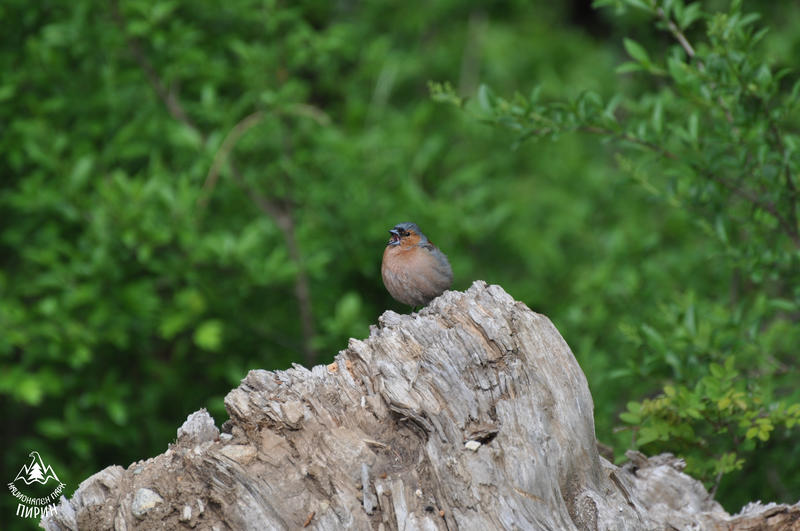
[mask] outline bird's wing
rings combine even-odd
[[[433,252],[437,250],[437,249],[432,243],[428,242],[423,242],[425,243],[420,243],[419,246],[431,252]]]

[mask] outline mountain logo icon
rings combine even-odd
[[[28,464],[24,464],[18,473],[13,482],[16,482],[21,479],[26,485],[30,485],[35,482],[43,485],[52,479],[60,483],[60,480],[53,470],[51,466],[45,464],[38,452],[32,451],[29,455],[32,461]]]

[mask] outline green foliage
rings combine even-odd
[[[788,63],[800,48],[800,9],[761,7],[774,32],[763,34],[747,16],[672,2],[654,20],[669,33],[669,19],[696,41],[695,59],[650,33],[641,8],[606,21],[602,11],[580,27],[564,3],[512,3],[482,7],[456,0],[426,6],[237,0],[225,4],[120,0],[101,5],[85,0],[65,3],[10,0],[1,4],[0,151],[0,402],[4,411],[3,477],[14,475],[31,449],[39,451],[71,489],[102,466],[127,463],[162,452],[187,414],[205,405],[220,423],[226,418],[221,399],[249,370],[327,361],[388,308],[403,312],[381,286],[379,263],[389,226],[412,219],[450,256],[459,290],[481,277],[552,318],[587,372],[595,401],[598,437],[621,450],[646,428],[673,429],[674,400],[649,409],[628,431],[613,431],[626,404],[671,388],[702,415],[712,415],[725,393],[732,392],[725,423],[746,444],[771,449],[767,455],[736,448],[693,416],[686,420],[724,470],[745,459],[738,481],[720,486],[719,495],[730,507],[752,498],[791,501],[800,484],[785,464],[800,462],[791,422],[796,395],[798,268],[792,221],[797,210],[786,183],[797,186],[795,76],[764,56]],[[434,85],[440,97],[465,104],[481,121],[429,100],[426,86],[433,79],[454,80],[451,88]],[[613,160],[595,136],[565,135],[574,130],[590,131],[618,147]],[[559,139],[509,151],[509,142],[543,136]],[[505,100],[495,95],[537,84],[532,95]],[[714,376],[710,366],[726,367],[731,358],[736,378]],[[631,58],[625,78],[614,74],[622,53]],[[715,380],[721,398],[705,400]],[[9,514],[8,497],[0,497],[0,514]],[[673,448],[656,439],[645,450]],[[483,122],[507,125],[510,134]]]
[[[629,339],[625,367],[615,370],[616,377],[634,376],[671,381],[656,398],[629,402],[621,419],[632,426],[632,444],[650,451],[674,451],[688,458],[689,471],[717,485],[723,474],[741,469],[746,459],[757,459],[758,443],[768,442],[776,429],[791,430],[800,416],[800,398],[794,361],[800,341],[800,225],[798,219],[800,208],[800,81],[795,70],[774,65],[761,45],[768,32],[756,25],[760,15],[742,12],[741,2],[733,1],[725,12],[706,12],[700,3],[685,4],[679,0],[601,0],[597,6],[615,5],[620,14],[631,8],[648,14],[658,28],[672,35],[675,44],[666,48],[653,46],[651,50],[628,37],[621,41],[629,59],[616,72],[638,76],[627,90],[606,98],[589,89],[572,98],[544,98],[537,89],[528,97],[501,98],[481,86],[474,101],[463,100],[445,85],[432,85],[433,98],[468,108],[483,121],[512,129],[519,141],[555,137],[576,131],[594,134],[614,147],[617,165],[637,184],[664,203],[689,215],[706,248],[699,250],[716,277],[712,289],[692,282],[660,301],[650,313],[621,321],[621,332]],[[692,29],[699,39],[691,43],[685,33]]]
[[[666,385],[658,397],[637,402],[628,402],[627,411],[620,415],[621,420],[635,426],[635,444],[639,446],[655,444],[686,456],[690,468],[702,477],[720,478],[723,474],[741,469],[745,460],[739,456],[754,452],[758,441],[767,442],[774,428],[784,426],[788,431],[800,421],[800,404],[787,405],[779,401],[765,408],[762,402],[763,393],[754,385],[746,381],[735,368],[735,357],[726,358],[724,366],[714,363],[709,364],[709,375],[703,377],[692,387]]]

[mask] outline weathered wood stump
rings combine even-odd
[[[221,435],[205,410],[194,413],[178,431],[177,442],[163,454],[127,467],[112,466],[85,480],[70,500],[62,498],[58,513],[42,521],[46,529],[295,529],[372,529],[551,530],[592,529],[623,530],[664,529],[764,529],[768,518],[788,529],[799,524],[800,506],[751,505],[747,513],[732,518],[712,499],[700,483],[682,473],[682,461],[665,454],[650,459],[632,452],[632,462],[620,468],[598,455],[593,424],[593,404],[585,377],[569,348],[550,321],[513,299],[501,289],[478,281],[467,292],[447,292],[414,316],[385,312],[366,341],[352,340],[331,365],[275,371],[253,370],[224,400],[230,416]]]

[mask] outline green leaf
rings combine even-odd
[[[676,16],[676,23],[680,29],[685,31],[688,28],[696,21],[700,19],[703,15],[700,2],[693,2],[684,8],[680,14]]]
[[[698,420],[702,420],[703,418],[702,414],[696,409],[694,408],[687,408],[685,411],[687,415],[693,418]]]
[[[619,74],[629,73],[634,72],[641,72],[646,70],[641,64],[633,62],[628,61],[616,67],[615,72]]]
[[[159,328],[160,335],[166,339],[171,339],[181,332],[186,329],[191,321],[191,315],[185,312],[174,312],[164,316],[161,321]]]
[[[663,129],[663,105],[660,99],[654,105],[652,114],[651,119],[653,126],[653,130],[660,134]]]
[[[696,144],[698,140],[699,136],[699,119],[697,113],[693,113],[689,115],[688,128],[688,134],[691,141]]]
[[[4,85],[0,87],[0,102],[10,99],[14,96],[16,88],[14,85]]]
[[[477,98],[478,102],[480,106],[484,111],[489,112],[493,111],[494,105],[494,96],[491,89],[485,84],[481,84],[478,89]]]
[[[50,439],[60,439],[66,437],[69,432],[64,422],[61,419],[50,418],[46,419],[43,419],[37,422],[37,430]]]
[[[628,412],[622,412],[619,416],[621,420],[630,424],[639,424],[641,421],[641,417],[632,413]]]
[[[642,407],[641,403],[633,401],[629,401],[626,406],[628,411],[634,414],[638,414],[642,411]]]
[[[725,225],[725,219],[721,216],[717,216],[715,223],[715,231],[720,240],[724,243],[728,243],[728,236],[727,231]]]
[[[727,372],[734,372],[735,368],[735,357],[733,356],[729,356],[725,359],[724,364],[724,366]]]
[[[28,375],[17,382],[14,390],[17,397],[24,403],[34,406],[40,404],[44,396],[44,389],[40,380],[33,375]]]
[[[753,12],[745,15],[741,17],[738,24],[742,27],[749,25],[755,22],[761,18],[761,14]]]
[[[649,57],[646,50],[639,44],[631,39],[625,38],[623,41],[624,46],[629,55],[634,59],[643,65],[648,66],[651,64]]]
[[[128,411],[126,405],[122,402],[115,400],[106,403],[106,409],[112,421],[116,424],[121,426],[126,424],[128,417]]]
[[[690,79],[690,75],[689,66],[680,59],[673,57],[667,57],[667,68],[670,75],[679,85],[685,85]]]
[[[772,79],[772,74],[770,68],[766,64],[762,64],[757,71],[755,79],[762,87],[766,87],[771,83]]]
[[[643,427],[638,432],[636,441],[638,446],[643,446],[651,442],[655,441],[659,439],[661,435],[657,429],[653,427]]]
[[[216,319],[211,319],[205,321],[198,326],[194,333],[193,339],[196,345],[206,350],[213,351],[217,351],[220,347],[222,343],[223,329],[223,323]]]
[[[631,6],[649,12],[654,12],[654,6],[651,0],[625,0],[626,3]]]

